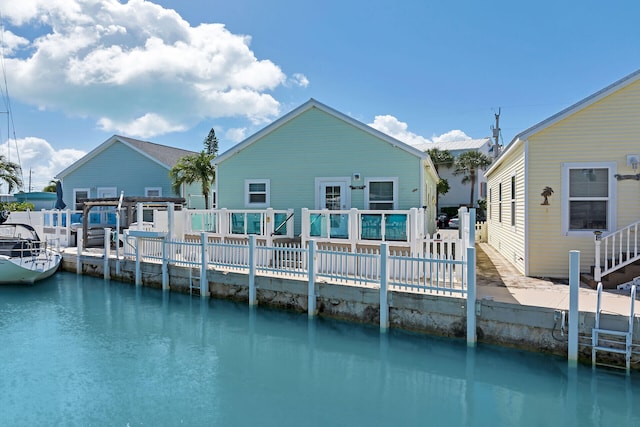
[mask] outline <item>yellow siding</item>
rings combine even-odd
[[[581,250],[581,270],[586,272],[593,263],[594,247],[592,236],[562,236],[561,220],[562,210],[561,172],[563,162],[617,162],[616,174],[632,174],[633,170],[626,166],[626,154],[640,154],[640,82],[636,82],[529,138],[529,160],[530,164],[529,179],[530,188],[529,221],[530,268],[529,276],[568,277],[568,251]],[[640,218],[640,182],[633,180],[616,182],[616,221],[618,229]],[[550,199],[550,206],[542,206],[540,193],[545,185],[554,188],[554,194]]]
[[[525,166],[524,143],[512,151],[497,170],[487,177],[487,185],[491,192],[491,206],[488,218],[488,242],[521,272],[525,275],[525,214],[524,209],[525,181]],[[515,226],[512,225],[512,210],[511,195],[512,177],[515,177],[515,193],[516,197],[515,208]],[[502,186],[502,203],[499,202],[499,196],[500,182]],[[502,219],[500,222],[500,203],[502,207]]]

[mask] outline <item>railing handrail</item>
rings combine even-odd
[[[594,232],[595,238],[595,255],[594,278],[596,282],[600,281],[602,277],[620,269],[636,261],[640,260],[640,243],[638,233],[640,230],[640,221],[636,221],[624,227],[607,234],[598,232]]]

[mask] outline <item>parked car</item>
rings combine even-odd
[[[450,218],[448,223],[448,227],[450,228],[457,229],[459,228],[459,220],[458,216],[453,216],[455,217]]]
[[[447,228],[448,226],[449,218],[447,214],[440,214],[437,219],[437,227],[440,228]]]

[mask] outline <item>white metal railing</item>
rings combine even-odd
[[[198,233],[203,231],[223,238],[256,235],[269,241],[275,237],[293,238],[294,234],[293,215],[293,210],[275,210],[270,208],[262,210],[232,210],[224,209],[194,210],[188,209],[183,211],[185,225],[184,227],[185,233]]]
[[[254,251],[253,261],[256,273],[290,277],[307,277],[309,273],[309,248],[298,243],[285,243],[268,245],[264,242],[256,243],[253,249],[246,239],[231,241],[212,241],[206,233],[183,240],[172,240],[161,238],[133,237],[125,232],[124,257],[132,259],[137,257],[144,262],[159,262],[187,267],[196,267],[201,265],[203,247],[206,252],[205,256],[207,267],[245,271],[250,269],[251,251]],[[435,240],[426,245],[431,251],[416,256],[407,250],[391,250],[387,258],[387,267],[391,289],[406,290],[464,295],[466,291],[464,280],[465,258],[455,258],[452,248],[444,248],[442,240]],[[315,267],[318,279],[333,283],[348,284],[356,286],[379,286],[382,271],[380,247],[364,247],[353,251],[344,246],[323,244],[316,252]],[[202,245],[203,236],[207,243]]]
[[[389,242],[395,245],[405,245],[409,246],[416,243],[426,234],[426,224],[424,218],[424,209],[413,208],[408,210],[360,210],[356,209],[344,210],[311,210],[303,207],[301,221],[301,238],[303,242],[313,239],[319,242],[340,241],[354,245],[359,243],[376,242]]]
[[[594,281],[599,282],[601,278],[634,262],[640,260],[640,244],[638,234],[640,226],[640,220],[621,229],[604,236],[599,232],[594,232],[595,240],[595,254]]]
[[[378,251],[368,249],[354,253],[342,248],[336,251],[329,248],[318,250],[314,240],[310,240],[307,247],[296,245],[258,245],[255,234],[248,237],[248,242],[209,242],[209,235],[203,231],[200,235],[200,242],[166,240],[166,234],[156,232],[136,231],[134,235],[127,234],[126,239],[135,238],[135,283],[139,286],[142,282],[141,262],[143,257],[156,258],[157,246],[143,246],[143,242],[155,236],[161,246],[162,260],[162,290],[169,290],[169,263],[181,264],[189,266],[189,286],[191,290],[198,289],[201,297],[208,297],[210,293],[207,271],[211,265],[242,270],[248,277],[248,298],[250,307],[257,304],[256,273],[265,273],[295,277],[307,282],[307,310],[310,318],[318,313],[316,288],[318,280],[335,282],[349,286],[364,286],[375,289],[379,296],[379,322],[381,331],[388,329],[390,322],[389,290],[403,290],[450,295],[456,294],[466,299],[467,346],[474,346],[476,342],[476,312],[475,247],[468,247],[464,258],[457,260],[422,258],[395,253],[390,254],[388,243],[381,243]],[[465,269],[464,280],[458,283],[451,271],[455,268]],[[109,278],[108,245],[105,245],[105,279]],[[79,249],[77,273],[81,274],[81,253]],[[199,277],[192,276],[194,266],[199,266]],[[154,254],[144,255],[149,247],[153,248]],[[131,251],[125,253],[132,257]]]

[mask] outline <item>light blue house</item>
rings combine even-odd
[[[64,199],[68,209],[80,209],[79,199],[85,199],[118,197],[122,191],[126,197],[138,196],[145,197],[187,197],[192,193],[200,195],[200,187],[183,189],[183,194],[174,194],[168,172],[182,156],[197,154],[191,151],[166,146],[117,135],[114,135],[83,157],[56,175],[56,178],[62,181]]]
[[[315,100],[311,99],[213,160],[217,170],[216,185],[218,207],[232,209],[295,209],[295,234],[300,232],[301,208],[343,210],[354,208],[368,210],[405,210],[425,207],[428,226],[435,225],[435,205],[437,174],[427,154],[374,129]]]

